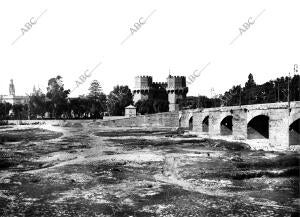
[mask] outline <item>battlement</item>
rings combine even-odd
[[[167,82],[153,82],[152,85],[155,89],[155,87],[160,87],[167,88]]]
[[[152,76],[136,76],[135,79],[135,89],[143,89],[147,88],[146,89],[151,87],[152,85]]]
[[[153,84],[162,85],[167,84],[167,82],[153,82]]]
[[[169,75],[168,78],[172,78],[179,79],[177,78],[185,79],[185,76],[175,76]]]
[[[186,77],[184,76],[173,76],[169,75],[168,79],[167,77],[168,89],[178,89],[185,88],[186,86]]]
[[[152,79],[152,76],[141,75],[139,76],[134,77],[136,78],[143,78]]]

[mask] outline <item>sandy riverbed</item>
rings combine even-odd
[[[284,153],[280,152],[250,151],[246,144],[180,135],[173,129],[103,128],[94,123],[70,123],[60,126],[43,125],[39,126],[16,126],[0,129],[0,216],[7,216],[277,216],[290,216],[299,214],[299,154],[294,152]]]

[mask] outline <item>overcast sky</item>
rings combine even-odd
[[[170,71],[172,75],[189,75],[198,69],[197,73],[207,66],[190,86],[188,95],[210,95],[213,87],[216,93],[220,93],[238,84],[244,84],[249,73],[253,73],[255,81],[259,84],[280,76],[284,76],[293,71],[294,64],[300,64],[300,24],[300,0],[291,1],[259,0],[255,1],[227,0],[194,1],[156,0],[148,1],[138,0],[134,1],[114,0],[107,1],[69,0],[30,1],[0,0],[0,24],[1,28],[0,41],[0,94],[8,94],[9,79],[14,79],[17,96],[32,92],[33,85],[39,86],[44,92],[49,79],[58,75],[62,75],[65,88],[72,89],[76,86],[76,81],[81,82],[79,77],[85,73],[89,76],[84,83],[72,92],[71,97],[86,93],[92,80],[99,79],[105,93],[109,93],[116,84],[127,85],[133,88],[135,75],[151,75],[154,81],[165,81]],[[133,25],[139,22],[144,23],[138,29]],[[25,24],[32,22],[32,26],[26,29]],[[242,26],[248,22],[248,29]],[[240,35],[242,27],[244,31]]]

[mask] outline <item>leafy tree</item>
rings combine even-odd
[[[241,101],[243,105],[250,104],[261,104],[265,103],[284,102],[288,101],[288,82],[290,85],[290,101],[296,101],[300,100],[300,76],[295,74],[292,78],[286,77],[277,78],[276,80],[271,80],[261,85],[256,85],[252,76],[251,73],[248,77],[248,81],[245,83],[245,87],[235,86],[228,91],[226,91],[223,96],[227,96],[224,98],[229,99],[235,89],[237,90],[241,88],[241,95]],[[235,96],[232,100],[228,100],[226,105],[229,106],[237,105]]]
[[[99,82],[100,81],[94,80],[93,80],[90,85],[89,90],[89,95],[88,93],[89,98],[95,98],[95,99],[99,98],[102,92],[102,88]]]
[[[243,96],[245,104],[251,104],[255,103],[256,99],[255,97],[256,97],[255,91],[256,85],[255,81],[254,80],[253,75],[250,73],[248,76],[248,80],[245,84],[244,91],[244,98]]]
[[[177,101],[180,109],[189,109],[204,108],[208,108],[220,106],[220,104],[221,100],[218,98],[209,98],[205,96],[200,96],[196,97],[192,96],[189,96],[185,99],[180,99]]]
[[[221,105],[227,106],[229,105],[233,106],[234,105],[239,105],[240,103],[240,98],[242,90],[241,86],[239,85],[235,86],[234,86],[223,94],[223,95],[220,96]]]
[[[44,115],[47,110],[46,109],[46,96],[40,89],[32,93],[29,97],[29,106],[31,117],[32,118],[36,118],[37,116],[38,115],[44,118]]]
[[[27,104],[14,104],[13,106],[12,104],[13,118],[15,119],[17,119],[21,120],[22,119],[26,119],[28,114],[28,108]]]
[[[90,100],[86,97],[81,96],[81,97],[69,99],[70,105],[70,117],[79,118],[87,118],[89,113],[90,113],[91,108],[90,104]]]
[[[91,113],[93,118],[100,118],[102,113],[105,111],[106,111],[106,95],[102,92],[102,88],[100,84],[97,80],[93,80],[91,84],[89,90],[90,91],[88,97],[90,99],[91,107]]]
[[[4,102],[2,103],[0,103],[0,118],[1,120],[5,120],[8,119],[9,111],[11,110],[12,106],[10,103]]]
[[[133,98],[131,91],[128,86],[120,86],[118,85],[114,87],[113,91],[111,91],[107,98],[107,108],[110,115],[115,115],[117,116],[124,115],[125,111],[125,107],[133,103],[132,96]]]
[[[51,103],[50,102],[49,108],[52,112],[52,117],[59,118],[60,118],[62,114],[64,114],[67,110],[67,97],[70,92],[70,90],[64,90],[64,86],[62,81],[62,77],[58,75],[57,77],[49,79],[48,83],[47,92],[46,96],[49,98]]]
[[[139,113],[143,115],[146,114],[150,114],[154,113],[153,105],[153,101],[152,99],[149,99],[145,100],[140,100],[136,102],[135,106],[137,109],[137,113]]]
[[[294,75],[290,82],[290,100],[293,101],[299,101],[300,99],[300,75]]]
[[[245,89],[249,89],[255,87],[256,85],[255,81],[254,80],[253,75],[250,73],[248,76],[248,80],[245,84]]]

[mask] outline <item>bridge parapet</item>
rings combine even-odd
[[[209,108],[203,108],[202,111],[211,112],[218,111],[224,112],[232,110],[238,110],[242,109],[253,110],[259,110],[278,109],[284,109],[288,108],[288,103],[286,102],[278,102],[280,103],[275,103],[257,104],[250,105],[234,106],[219,107]],[[290,103],[290,107],[291,109],[300,108],[300,101],[294,101]],[[199,111],[201,110],[197,110],[193,110],[190,111]]]

